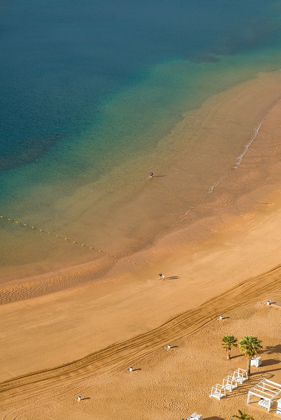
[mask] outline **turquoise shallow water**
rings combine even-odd
[[[172,129],[186,111],[199,107],[209,96],[249,79],[261,71],[280,69],[281,11],[280,2],[255,0],[241,1],[202,0],[174,1],[89,1],[79,2],[75,0],[58,2],[41,0],[25,2],[1,2],[0,116],[0,203],[1,213],[15,218],[32,219],[38,224],[47,225],[59,213],[62,225],[75,224],[75,211],[72,218],[58,203],[76,193],[79,188],[98,181],[106,174],[119,166],[150,153],[161,139]],[[14,230],[2,234],[2,246],[13,245],[15,235]],[[117,191],[112,191],[112,212],[117,200]],[[140,190],[142,185],[133,185],[131,189]],[[110,199],[106,197],[106,205],[110,207]],[[95,189],[91,188],[91,194],[95,195]]]

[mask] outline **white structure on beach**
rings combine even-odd
[[[260,356],[256,356],[252,358],[251,361],[251,366],[259,367],[262,363],[262,358]]]
[[[244,381],[248,380],[248,374],[247,370],[239,368],[233,372],[232,378],[235,380],[236,378],[237,383],[242,384],[243,384]]]
[[[233,389],[237,388],[238,384],[243,384],[244,381],[248,380],[248,375],[247,370],[239,368],[233,372],[232,376],[230,375],[226,376],[223,380],[223,384],[216,384],[216,385],[212,387],[210,397],[213,397],[219,400],[223,397],[226,396],[226,391],[232,392],[234,390]]]
[[[196,412],[192,414],[187,420],[203,420],[203,418],[201,414],[197,414]]]
[[[250,403],[251,396],[255,396],[261,399],[259,401],[258,403],[260,406],[266,408],[269,412],[275,398],[281,394],[281,384],[276,383],[267,379],[263,379],[263,380],[259,382],[259,383],[249,390],[248,394],[247,403]],[[278,413],[278,408],[277,411]]]
[[[277,401],[277,408],[276,412],[277,414],[281,414],[281,399],[280,399],[278,400]]]
[[[220,384],[217,384],[212,387],[210,397],[213,397],[219,400],[224,397],[226,396],[226,390],[224,386]]]
[[[236,388],[237,388],[237,381],[233,376],[227,375],[223,380],[223,385],[227,391],[233,392],[231,391]]]

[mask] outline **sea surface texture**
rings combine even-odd
[[[213,136],[207,144],[203,136],[196,136],[198,124],[195,113],[211,97],[256,77],[257,73],[280,70],[281,64],[281,3],[275,0],[148,0],[81,0],[42,0],[12,1],[0,0],[0,87],[0,256],[1,282],[34,276],[90,262],[98,269],[104,270],[122,258],[127,261],[135,251],[151,244],[157,236],[168,230],[206,195],[226,173],[238,163],[245,147],[259,125],[251,126],[246,137],[235,131]],[[177,128],[184,118],[190,118],[189,130],[182,136]],[[151,170],[156,177],[149,180]]]

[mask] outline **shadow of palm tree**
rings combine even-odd
[[[239,354],[237,355],[232,356],[231,354],[231,359],[243,357],[245,355],[241,354]]]
[[[280,353],[281,351],[281,344],[279,344],[275,346],[268,346],[263,350],[259,353],[265,353],[269,354]]]
[[[273,377],[274,375],[270,373],[272,372],[279,371],[280,371],[280,368],[276,368],[278,369],[264,370],[266,371],[257,372],[253,372],[251,373],[251,377],[260,375],[262,376],[261,380],[262,379],[266,377],[268,379],[270,378],[268,377]]]
[[[263,366],[268,366],[278,364],[280,363],[280,360],[272,359],[266,359],[268,360],[263,360],[262,365]]]

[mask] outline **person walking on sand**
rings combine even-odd
[[[153,178],[153,172],[150,172],[150,178]]]
[[[163,275],[162,273],[159,273],[159,280],[161,280]]]

